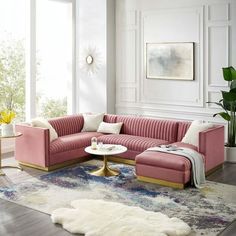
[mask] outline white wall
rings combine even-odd
[[[114,112],[115,102],[115,43],[115,7],[114,0],[80,0],[76,2],[77,6],[76,20],[77,26],[76,40],[77,46],[77,82],[78,92],[77,96],[78,112]],[[99,68],[96,73],[89,75],[84,68],[86,54],[85,53],[88,47],[95,49],[95,63],[99,63]]]
[[[116,82],[116,60],[115,62],[116,56],[116,39],[115,35],[116,31],[115,22],[115,9],[116,5],[115,4],[115,0],[107,0],[107,34],[106,38],[107,42],[107,90],[107,112],[113,114],[115,113],[115,103],[116,95],[115,97],[116,91],[116,86],[115,88]]]
[[[219,110],[213,106],[205,103],[208,101],[217,101],[220,97],[220,90],[227,90],[227,84],[223,80],[221,68],[230,65],[236,66],[236,17],[234,13],[236,12],[236,0],[174,0],[170,1],[162,0],[117,0],[116,5],[116,74],[117,79],[116,86],[116,112],[119,114],[132,114],[177,119],[201,119],[218,121],[222,121],[220,118],[216,119],[212,118],[212,114]],[[195,79],[191,81],[164,80],[156,79],[146,79],[145,62],[145,44],[148,42],[195,42]]]

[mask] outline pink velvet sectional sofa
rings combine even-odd
[[[49,171],[58,168],[77,162],[87,160],[90,156],[83,149],[90,145],[91,138],[95,136],[98,140],[108,144],[120,144],[127,147],[128,151],[118,156],[109,157],[110,160],[135,165],[137,178],[142,181],[151,182],[178,188],[182,188],[190,182],[191,174],[191,164],[189,160],[181,156],[165,153],[145,151],[150,147],[166,144],[173,144],[179,147],[187,147],[198,151],[204,156],[205,168],[207,174],[222,165],[224,161],[224,127],[219,125],[199,133],[199,147],[180,142],[191,124],[188,122],[153,119],[119,115],[110,115],[108,114],[104,116],[104,121],[110,123],[122,122],[123,124],[120,134],[106,134],[95,132],[81,132],[84,120],[82,115],[73,115],[51,119],[49,122],[54,128],[58,134],[59,138],[51,142],[49,140],[49,130],[44,128],[33,127],[21,124],[16,125],[16,131],[23,133],[23,136],[16,140],[15,158],[20,162],[20,164]]]

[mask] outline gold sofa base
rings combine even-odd
[[[185,185],[184,184],[172,182],[158,179],[147,177],[141,176],[137,176],[137,179],[140,181],[151,183],[152,183],[164,186],[180,189],[184,189]]]
[[[41,170],[49,172],[50,171],[51,171],[65,167],[73,165],[79,163],[90,160],[92,158],[88,157],[85,157],[83,158],[71,160],[61,163],[53,165],[49,167],[45,167],[29,163],[19,161],[19,164],[25,166],[30,167]]]
[[[45,171],[52,171],[61,168],[65,167],[79,163],[93,159],[90,157],[83,157],[85,158],[80,158],[78,161],[78,159],[66,161],[66,162],[58,164],[48,167],[44,167],[37,165],[32,164],[23,162],[19,162],[19,164],[25,166],[34,168]],[[174,188],[179,189],[184,189],[187,184],[184,184],[173,182],[163,180],[149,177],[141,176],[137,176],[137,179],[140,181],[157,184],[160,185]],[[109,156],[108,159],[108,161],[125,164],[131,165],[135,165],[135,161],[133,160],[125,159],[120,157],[114,156]],[[211,174],[224,166],[221,164],[217,166],[206,172],[206,176],[210,175]],[[96,159],[100,159],[99,157]]]

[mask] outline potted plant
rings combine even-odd
[[[12,136],[14,135],[14,131],[12,121],[15,117],[15,113],[13,111],[9,110],[5,110],[0,113],[0,123],[2,128],[1,133],[1,135],[6,137],[7,136]]]
[[[218,102],[213,102],[215,104],[219,106],[223,109],[223,111],[215,114],[212,116],[214,117],[218,115],[220,116],[227,121],[228,125],[228,129],[227,142],[225,145],[226,160],[230,162],[236,162],[236,70],[231,66],[232,67],[223,68],[223,74],[224,80],[228,81],[229,83],[229,87],[230,87],[229,91],[221,91],[222,95],[222,99]]]

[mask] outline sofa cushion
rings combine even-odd
[[[137,164],[142,164],[146,165],[155,166],[163,168],[176,170],[183,171],[189,170],[191,168],[191,164],[189,160],[186,158],[185,157],[169,153],[158,152],[152,151],[146,151],[142,153],[138,155],[137,155],[135,159]]]
[[[98,128],[100,124],[103,120],[104,116],[104,113],[100,113],[96,114],[83,114],[84,122],[84,124],[81,132],[93,132],[97,131]]]
[[[58,137],[58,135],[56,131],[48,121],[49,120],[43,119],[45,118],[37,117],[39,118],[32,119],[31,123],[33,127],[38,127],[45,128],[49,129],[49,133],[50,141],[51,142],[57,139]]]
[[[118,116],[117,118],[117,122],[123,122],[123,125],[121,131],[122,134],[134,135],[135,136],[147,137],[157,139],[166,140],[170,142],[175,142],[177,138],[178,123],[174,121],[162,120],[143,118],[128,116]]]
[[[123,123],[113,123],[101,122],[98,128],[97,132],[105,133],[110,134],[119,134]]]
[[[191,122],[180,122],[182,121],[178,122],[178,129],[177,138],[177,142],[180,142],[182,140],[191,124]]]
[[[62,152],[70,151],[75,149],[84,148],[91,145],[91,138],[93,137],[97,137],[103,135],[102,133],[94,132],[82,132],[84,133],[79,133],[63,136],[60,137],[56,140],[50,144],[50,153],[53,154],[57,153]]]
[[[81,115],[69,115],[67,116],[54,118],[49,120],[49,122],[57,132],[58,136],[71,135],[69,134],[79,133],[81,130],[83,126],[84,121],[83,120],[83,116]]]
[[[213,124],[211,123],[205,123],[201,121],[197,120],[196,120],[192,122],[190,126],[182,140],[182,142],[186,143],[191,144],[198,147],[199,145],[199,133],[213,127]]]
[[[97,140],[107,144],[118,144],[126,146],[128,149],[129,150],[141,152],[145,151],[147,148],[157,146],[163,144],[167,144],[170,142],[163,140],[150,138],[144,137],[135,136],[122,134],[117,135],[115,134],[110,134],[112,135],[108,135],[100,136]]]

